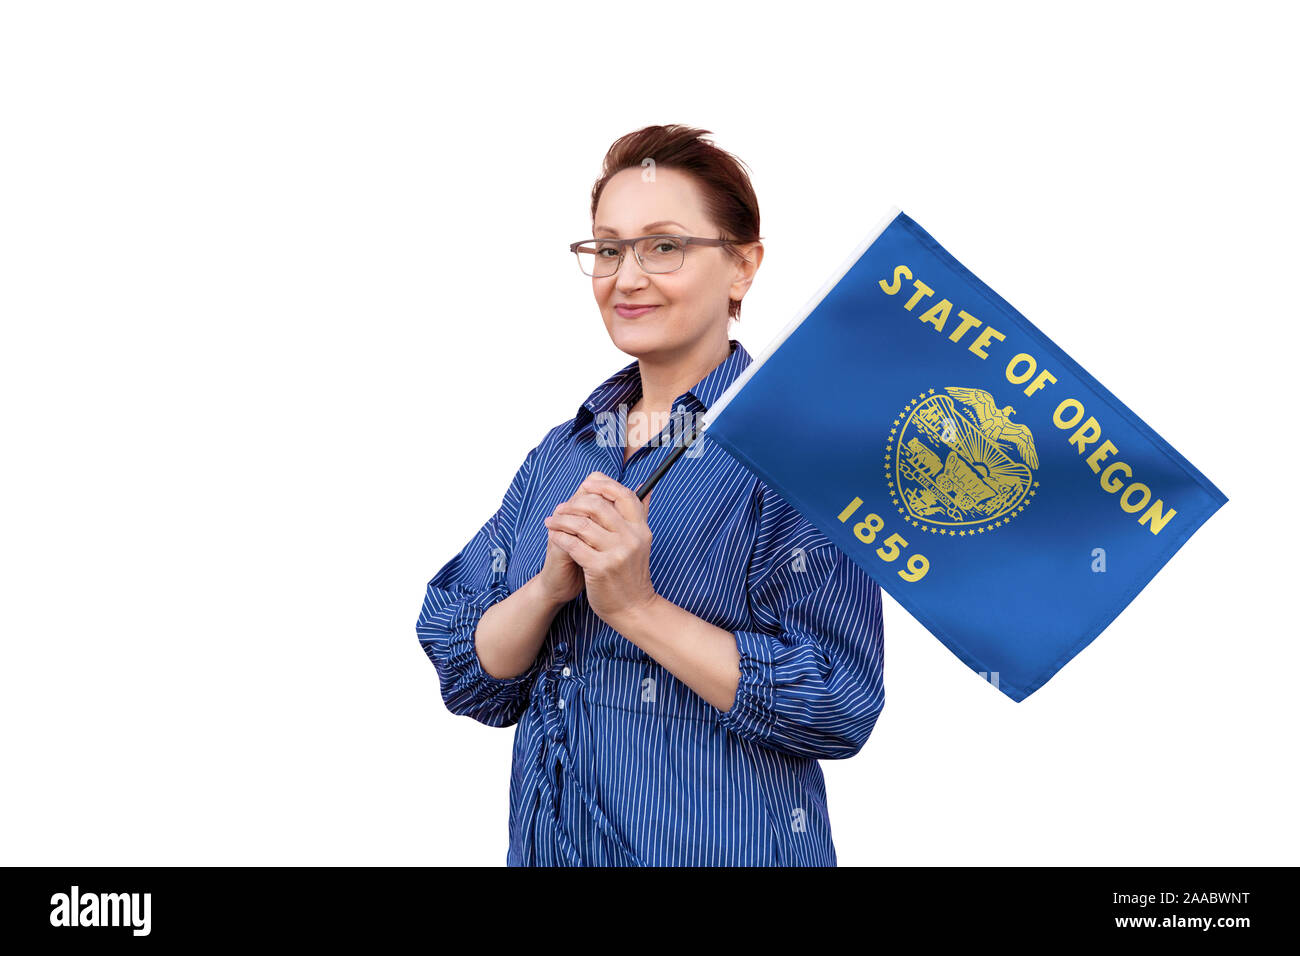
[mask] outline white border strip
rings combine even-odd
[[[713,403],[700,417],[699,433],[703,433],[717,417],[752,376],[794,331],[813,311],[901,212],[899,207],[891,207],[878,224],[808,302],[801,313],[780,332],[774,338],[767,347]]]

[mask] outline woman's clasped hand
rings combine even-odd
[[[547,564],[551,562],[551,549],[556,546],[577,569],[593,612],[612,627],[613,622],[652,603],[657,596],[650,579],[649,560],[652,536],[647,519],[649,494],[643,502],[632,490],[598,471],[588,476],[569,500],[556,506],[552,515],[544,519],[548,532]],[[557,580],[562,580],[564,561],[559,561],[553,573]]]

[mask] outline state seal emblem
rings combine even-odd
[[[931,533],[964,536],[986,533],[1004,525],[1023,512],[1036,493],[1039,463],[1030,427],[1012,420],[1015,410],[1011,405],[1000,406],[989,392],[974,387],[950,386],[937,393],[933,388],[909,401],[893,423],[886,448],[885,473],[894,506],[909,524]]]

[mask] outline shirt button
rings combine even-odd
[[[562,671],[562,676],[567,677],[571,676],[571,672],[570,668],[566,666]]]
[[[558,700],[557,705],[559,709],[563,710],[565,706],[565,702],[562,698]]]

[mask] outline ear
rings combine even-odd
[[[729,297],[734,300],[740,301],[748,291],[763,257],[764,250],[761,241],[756,241],[734,247],[738,253],[744,256],[744,260],[734,260],[735,269],[733,282],[730,288]]]

